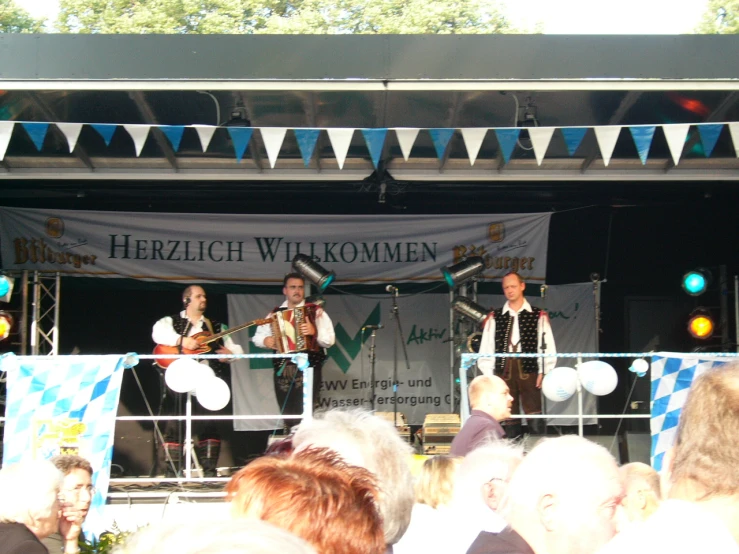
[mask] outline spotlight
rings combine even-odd
[[[459,297],[452,302],[452,309],[463,316],[473,320],[475,323],[480,324],[484,321],[488,314],[488,310],[478,304],[473,302],[467,298]]]
[[[692,296],[698,296],[706,292],[711,280],[711,275],[709,271],[701,268],[687,272],[682,279],[682,287],[685,291],[687,293]]]
[[[5,275],[0,275],[0,302],[9,302],[12,294],[14,283],[14,279]]]
[[[8,338],[10,334],[14,322],[12,316],[8,313],[4,311],[0,311],[0,342]]]
[[[485,263],[482,257],[478,256],[466,258],[466,259],[453,265],[442,267],[441,271],[450,288],[458,286],[478,275],[482,273],[485,267]]]
[[[318,287],[319,292],[323,292],[335,279],[335,272],[326,270],[308,256],[303,254],[297,254],[292,261],[293,268],[311,282]]]
[[[688,332],[695,338],[703,340],[710,338],[714,331],[715,326],[714,321],[709,312],[705,309],[697,308],[691,315],[688,324]]]

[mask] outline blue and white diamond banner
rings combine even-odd
[[[652,441],[651,456],[651,464],[654,469],[661,471],[665,452],[674,444],[680,414],[693,380],[708,369],[722,365],[727,362],[726,358],[692,354],[680,354],[661,352],[652,356],[651,371],[651,420],[650,424]]]
[[[122,356],[71,356],[42,358],[20,357],[11,354],[0,357],[0,372],[7,372],[7,392],[3,448],[3,466],[27,459],[47,459],[60,454],[76,454],[89,460],[93,468],[93,483],[96,489],[85,525],[86,532],[101,533],[101,519],[109,484],[115,424],[124,365]]]

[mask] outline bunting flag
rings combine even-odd
[[[114,124],[90,124],[100,135],[104,139],[106,146],[109,146],[112,138],[118,126]]]
[[[655,131],[655,126],[638,126],[634,127],[629,127],[631,134],[640,158],[643,165],[645,165],[647,160],[652,141]]]
[[[517,142],[520,135],[520,128],[507,128],[503,129],[495,129],[496,137],[500,146],[503,157],[506,164],[509,162]]]
[[[195,129],[198,135],[201,144],[202,152],[206,152],[214,134],[217,127],[208,125],[192,125],[191,127]]]
[[[555,129],[554,127],[534,127],[528,129],[529,135],[537,162],[538,166],[542,164],[544,158]]]
[[[135,148],[136,156],[139,157],[149,134],[150,125],[134,124],[136,125],[123,125],[124,128],[132,138]]]
[[[587,127],[567,127],[561,128],[561,132],[564,138],[567,149],[570,156],[573,156],[579,147],[587,131]]]
[[[253,129],[249,127],[226,127],[231,138],[236,156],[237,162],[240,163],[243,157],[252,135]]]
[[[734,147],[736,156],[739,157],[739,123],[733,122],[735,123],[729,123],[728,125],[730,133]]]
[[[677,165],[681,157],[686,140],[690,125],[688,124],[674,124],[670,125],[664,125],[662,129],[672,157],[674,165]]]
[[[373,163],[374,168],[377,169],[379,161],[383,148],[388,129],[386,128],[381,128],[377,129],[362,129],[362,133]]]
[[[314,151],[319,137],[320,131],[319,129],[293,129],[296,139],[305,167],[308,167],[313,156]]]
[[[594,130],[596,138],[605,166],[609,165],[611,157],[620,134],[621,128],[620,126],[605,126],[601,127],[595,127]]]
[[[49,127],[49,123],[39,123],[27,122],[22,124],[23,128],[24,128],[39,152],[42,150],[43,144]]]
[[[470,165],[474,165],[475,162],[481,148],[482,143],[487,133],[488,129],[486,128],[465,128],[460,129],[470,161]]]
[[[158,127],[161,131],[169,141],[174,151],[174,152],[178,152],[180,147],[182,137],[183,137],[185,127],[181,125],[163,125]]]
[[[270,168],[274,168],[288,128],[260,128],[260,132],[263,140],[270,164]]]
[[[82,128],[83,124],[79,123],[57,123],[56,125],[58,129],[62,132],[66,139],[68,143],[70,154],[74,151],[79,136]]]
[[[701,124],[697,126],[703,147],[705,157],[710,157],[714,149],[723,128],[723,124]]]
[[[427,129],[430,135],[437,154],[437,159],[442,160],[443,159],[446,149],[454,133],[454,129],[448,129],[436,128],[434,129]]]
[[[3,160],[9,144],[10,138],[11,138],[15,123],[12,121],[0,121],[0,161]]]
[[[412,148],[419,133],[420,129],[416,128],[394,128],[405,162],[408,161]]]
[[[343,167],[354,132],[354,129],[342,128],[328,128],[327,132],[340,169],[343,169]]]

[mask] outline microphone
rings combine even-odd
[[[191,300],[191,297],[186,297],[183,302],[184,306],[186,307],[190,304]]]
[[[384,328],[383,324],[379,324],[375,325],[366,325],[362,327],[362,330],[377,330],[382,329]]]
[[[547,285],[541,285],[540,290],[541,298],[545,298],[547,293],[548,287]]]
[[[392,285],[387,285],[385,289],[387,292],[398,295],[397,294],[398,292],[398,288]]]

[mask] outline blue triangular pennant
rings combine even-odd
[[[113,124],[90,124],[103,138],[107,147],[109,145],[118,125]]]
[[[376,170],[381,156],[388,128],[379,128],[377,129],[361,129],[374,166]]]
[[[569,156],[574,156],[574,155],[581,143],[587,131],[587,127],[569,127],[565,128],[561,128],[562,135],[563,135]]]
[[[647,159],[656,127],[654,126],[641,126],[639,127],[631,127],[629,128],[643,166],[646,164]]]
[[[495,133],[506,165],[510,160],[512,154],[520,135],[520,128],[506,128],[504,129],[495,129]]]
[[[184,126],[168,126],[159,126],[159,128],[162,132],[167,138],[171,144],[176,153],[179,149],[181,141],[184,131]]]
[[[241,161],[253,133],[253,128],[247,127],[226,127],[232,140],[234,148],[236,154],[237,162]]]
[[[26,131],[39,152],[42,150],[43,144],[48,130],[49,124],[47,123],[38,123],[30,122],[28,123],[22,123],[22,125]]]
[[[296,137],[297,142],[305,167],[308,167],[312,158],[320,132],[320,129],[294,129],[294,133]]]
[[[427,129],[430,135],[436,151],[438,159],[441,160],[443,157],[449,142],[454,133],[454,129],[444,128],[436,128],[434,129]]]
[[[710,157],[717,142],[723,128],[723,124],[701,124],[697,126],[703,147],[704,153],[706,157]]]

